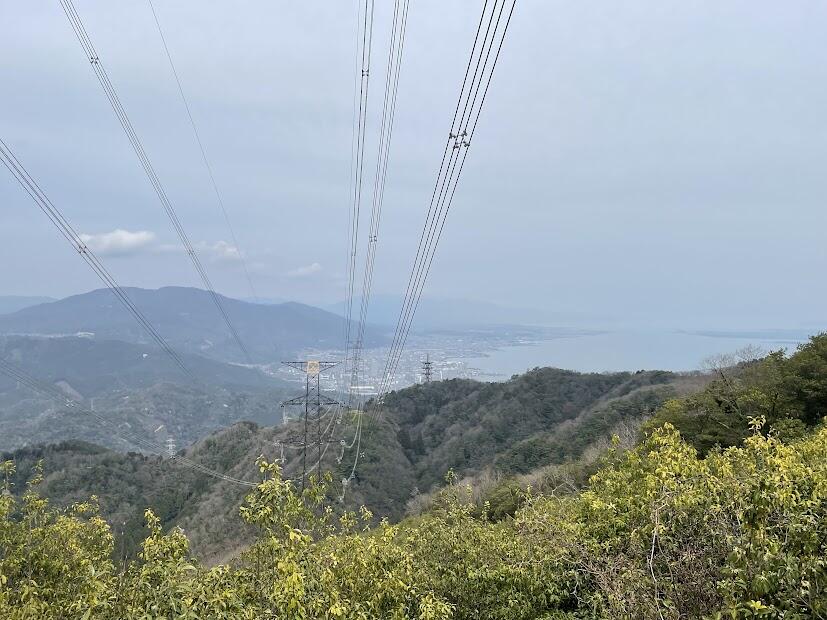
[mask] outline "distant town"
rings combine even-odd
[[[487,372],[475,366],[474,361],[501,347],[527,345],[560,336],[559,329],[529,326],[492,326],[463,331],[439,330],[412,334],[404,350],[395,374],[389,380],[389,390],[395,390],[425,382],[428,378],[425,370],[426,362],[430,365],[430,380],[464,379],[475,379],[483,381],[494,381],[508,379],[503,375]],[[321,376],[322,391],[344,393],[350,385],[350,392],[369,398],[378,394],[386,373],[385,366],[388,355],[388,347],[365,348],[360,351],[358,381],[351,386],[350,370],[341,363]],[[272,364],[265,367],[265,372],[285,381],[299,383],[304,382],[304,373],[283,364]],[[337,361],[345,359],[345,352],[340,349],[312,349],[303,351],[297,356],[301,359],[316,359],[328,361]]]

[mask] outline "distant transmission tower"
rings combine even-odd
[[[424,383],[430,383],[432,378],[432,368],[433,362],[431,362],[429,358],[429,354],[426,354],[426,360],[422,362],[423,380]]]
[[[298,361],[282,362],[287,366],[297,369],[305,374],[305,394],[283,402],[281,407],[304,405],[303,421],[302,460],[302,472],[301,487],[304,491],[307,471],[308,436],[311,422],[316,422],[318,457],[317,469],[319,476],[321,472],[322,448],[322,407],[343,406],[340,402],[322,394],[320,377],[322,373],[336,365],[338,362],[326,362],[314,360]]]
[[[174,458],[176,454],[176,444],[174,438],[169,436],[166,441],[167,453],[170,458]]]

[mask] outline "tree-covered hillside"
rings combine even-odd
[[[638,418],[652,412],[678,389],[703,382],[702,378],[681,376],[665,372],[616,373],[581,373],[550,368],[534,370],[502,383],[482,383],[464,380],[456,380],[419,385],[390,395],[385,400],[386,415],[399,425],[398,437],[406,456],[413,466],[419,487],[424,490],[439,482],[449,468],[464,474],[490,467],[504,473],[527,472],[539,466],[577,457],[585,447],[625,418]]]
[[[454,396],[441,398],[437,386],[425,386],[395,395],[380,420],[371,427],[378,441],[367,452],[357,492],[339,505],[338,468],[302,491],[292,478],[295,464],[277,465],[275,444],[292,426],[263,428],[244,423],[202,440],[188,452],[189,458],[234,476],[262,481],[249,492],[180,467],[174,461],[134,454],[124,455],[80,443],[39,448],[5,458],[0,508],[0,611],[8,618],[143,618],[147,617],[286,618],[642,618],[656,620],[691,618],[818,618],[827,615],[827,469],[827,336],[818,336],[789,358],[779,353],[720,369],[709,381],[668,377],[673,393],[644,424],[639,444],[626,451],[617,440],[601,453],[590,479],[581,488],[544,483],[556,468],[578,464],[571,454],[557,453],[539,469],[513,478],[514,505],[505,511],[501,495],[481,496],[458,479],[485,466],[473,460],[459,461],[424,510],[393,525],[352,504],[370,496],[375,506],[386,500],[388,486],[402,487],[428,469],[417,470],[398,437],[438,424],[460,437],[482,424],[497,429],[496,402],[516,425],[524,418],[527,428],[503,431],[518,441],[546,432],[545,446],[571,444],[578,435],[599,437],[624,415],[639,419],[666,384],[660,374],[577,377],[557,371],[535,371],[498,388],[449,381],[443,388]],[[514,417],[508,404],[525,392],[514,388],[522,380],[535,389],[525,417]],[[490,444],[491,466],[510,449],[503,439],[504,452]],[[193,556],[191,541],[209,561],[210,569]],[[86,500],[96,487],[109,494]],[[564,406],[575,397],[581,410]],[[716,441],[710,429],[724,429]],[[383,448],[398,460],[384,460]],[[546,428],[539,418],[557,422]]]
[[[292,392],[285,382],[266,375],[258,369],[221,362],[194,355],[182,356],[191,375],[184,374],[172,360],[155,347],[118,341],[79,337],[50,337],[0,336],[0,357],[24,372],[37,377],[45,389],[57,391],[73,404],[59,403],[6,375],[0,374],[0,450],[9,450],[33,444],[76,439],[84,440],[122,451],[146,449],[137,442],[130,442],[126,437],[135,437],[163,445],[170,438],[179,446],[185,446],[213,431],[243,420],[273,425],[281,416],[275,405]],[[106,425],[86,412],[90,410],[106,419]]]
[[[488,472],[507,477],[540,466],[575,460],[590,446],[607,438],[624,421],[640,422],[667,398],[702,381],[699,377],[681,377],[667,373],[583,374],[552,369],[538,369],[500,384],[455,380],[411,387],[389,395],[379,420],[365,415],[359,462],[342,504],[337,501],[342,492],[341,480],[350,476],[356,449],[341,451],[339,437],[352,443],[355,418],[347,418],[335,429],[322,464],[336,480],[329,497],[339,508],[367,505],[374,513],[398,521],[406,515],[409,502],[441,485],[449,468],[464,478]],[[82,413],[60,410],[39,422],[43,438],[79,437],[99,444],[102,436],[116,452],[76,441],[26,447],[3,456],[17,463],[18,491],[39,460],[44,462],[43,492],[59,505],[67,505],[93,493],[99,497],[102,515],[117,524],[116,539],[127,555],[133,554],[142,535],[143,508],[152,507],[165,527],[180,525],[189,533],[193,549],[203,560],[218,561],[253,539],[235,517],[246,489],[195,472],[167,459],[132,452],[113,435],[88,424]],[[281,413],[274,394],[205,393],[176,386],[158,387],[97,398],[95,407],[120,423],[162,444],[167,436],[196,442],[185,450],[186,457],[224,473],[255,481],[256,457],[282,458],[281,444],[289,444],[301,435],[300,422],[272,426]],[[302,452],[287,448],[283,467],[288,477],[301,476]],[[258,423],[222,428],[244,418]]]

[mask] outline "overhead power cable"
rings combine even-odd
[[[156,10],[152,0],[148,0],[149,5],[171,70],[176,82],[177,88],[184,106],[205,166],[212,188],[238,255],[253,299],[258,301],[258,296],[255,289],[245,257],[239,244],[222,196],[215,178],[214,172],[207,156],[205,148],[195,121],[170,51]]]
[[[358,381],[360,356],[363,348],[379,235],[384,195],[388,172],[388,165],[394,122],[409,7],[409,0],[395,0],[391,35],[388,53],[378,150],[374,177],[371,215],[364,272],[362,282],[360,313],[357,328],[357,336],[353,354],[353,373]],[[356,408],[361,408],[361,398]]]
[[[439,169],[421,234],[399,317],[380,381],[380,388],[369,412],[372,421],[377,422],[381,417],[381,403],[393,384],[393,378],[405,347],[410,329],[455,192],[480,115],[513,13],[517,0],[485,0],[441,160]],[[354,477],[362,452],[361,447],[365,416],[360,414],[354,439],[357,447],[350,475],[345,481],[342,498],[349,483]],[[503,22],[504,10],[509,3],[510,8]],[[490,53],[496,49],[492,60]]]
[[[354,47],[356,51],[353,76],[354,82],[352,105],[351,142],[349,172],[349,179],[354,178],[354,173],[356,157],[358,105],[360,98],[360,87],[362,83],[362,77],[360,73],[361,61],[360,57],[361,21],[361,0],[356,0],[356,15],[355,22],[357,26]],[[349,293],[351,273],[351,264],[353,249],[353,227],[354,223],[352,203],[353,190],[349,183],[348,188],[348,221],[347,228],[349,236],[349,241],[346,251],[346,258],[345,262]],[[347,362],[349,335],[351,326],[347,318],[348,308],[351,301],[346,293],[343,309],[343,314],[346,318],[343,322],[343,349],[345,353],[344,375],[347,371]],[[348,389],[344,388],[342,395],[344,400]]]
[[[412,323],[444,226],[491,83],[517,0],[486,0],[477,30],[435,183],[396,327],[383,372],[379,393],[374,402],[377,407],[390,389],[410,331]]]
[[[353,327],[353,302],[356,274],[364,165],[364,152],[367,121],[370,68],[373,36],[374,0],[364,0],[364,7],[360,10],[361,3],[357,3],[357,36],[356,40],[357,72],[357,82],[354,89],[354,107],[351,152],[351,174],[352,178],[351,197],[351,207],[349,213],[349,246],[346,269],[347,275],[347,294],[344,312],[345,316],[344,335],[344,385],[346,392],[346,404],[350,408],[358,373],[356,360],[351,360],[351,331]]]
[[[132,432],[124,431],[107,418],[94,411],[81,407],[79,403],[69,398],[57,389],[36,379],[20,368],[15,366],[0,357],[0,371],[26,388],[47,398],[75,412],[91,418],[104,427],[108,428],[111,434],[146,451],[161,455],[165,453],[167,448],[148,439],[139,436]],[[203,474],[241,486],[250,487],[255,487],[258,483],[237,478],[209,468],[185,456],[176,454],[170,459]]]
[[[365,137],[367,121],[370,68],[373,36],[374,0],[365,0],[363,12],[359,19],[360,25],[357,55],[359,59],[359,87],[358,110],[353,128],[354,141],[354,160],[352,168],[353,177],[350,218],[350,252],[348,256],[347,267],[348,287],[345,311],[345,375],[350,363],[351,383],[354,376],[354,370],[350,357],[353,301],[355,282],[364,168]]]
[[[353,341],[350,334],[353,327],[353,305],[358,249],[362,191],[364,175],[364,154],[373,21],[374,0],[366,0],[363,13],[362,26],[357,39],[357,55],[359,59],[359,98],[354,97],[354,116],[351,165],[353,201],[349,219],[350,229],[350,245],[347,264],[348,290],[345,312],[345,347],[346,371],[350,371],[347,403],[349,411],[362,406],[362,398],[354,393],[354,387],[358,384],[360,356],[364,343],[367,314],[371,292],[383,198],[387,176],[388,163],[409,4],[409,0],[395,0],[388,55],[376,167],[374,175],[372,206],[360,300],[359,320],[356,324],[356,337]],[[342,455],[338,458],[340,463],[345,449],[360,448],[362,432],[362,415],[357,415],[354,438],[349,445],[341,438]],[[349,476],[343,480],[342,501],[348,484],[354,476],[357,458]],[[335,426],[331,432],[325,452],[335,435]]]
[[[71,0],[60,0],[62,7],[79,42],[115,114],[130,142],[142,168],[156,193],[186,252],[193,264],[204,286],[218,310],[230,333],[248,362],[252,360],[247,349],[230,319],[219,296],[216,292],[167,194],[118,96],[82,21]]]
[[[136,306],[125,291],[60,211],[50,200],[3,140],[0,138],[0,159],[21,186],[67,241],[107,287],[112,291],[119,301],[158,345],[192,380],[196,379],[185,365],[179,354],[169,345],[152,324]]]

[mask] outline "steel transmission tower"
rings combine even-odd
[[[322,445],[322,407],[343,407],[342,403],[321,393],[321,374],[338,363],[313,360],[306,361],[290,361],[282,363],[305,374],[305,394],[285,401],[281,404],[282,408],[304,405],[303,418],[302,469],[301,487],[304,491],[307,472],[308,435],[310,431],[310,425],[314,422],[316,423],[318,456],[317,471],[321,475]]]
[[[423,382],[426,383],[430,383],[432,376],[432,370],[433,362],[431,362],[429,358],[429,354],[426,354],[426,360],[422,362]]]

